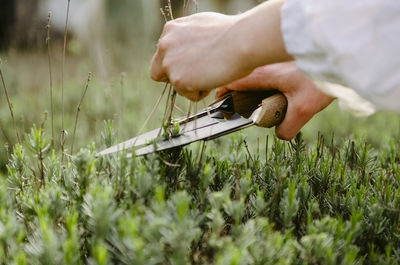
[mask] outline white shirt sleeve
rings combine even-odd
[[[366,113],[371,112],[372,106],[361,99],[366,99],[379,109],[383,109],[400,112],[400,0],[372,0],[366,1],[330,0],[286,0],[281,11],[281,28],[287,52],[295,57],[298,68],[320,84],[324,91],[346,101],[349,107]],[[340,86],[328,86],[327,82],[347,87],[351,87],[354,91],[352,96],[347,92],[341,92]],[[364,112],[362,108],[368,108]],[[362,105],[361,110],[358,105]]]

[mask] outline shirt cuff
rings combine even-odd
[[[344,86],[327,82],[319,81],[314,81],[318,88],[326,94],[338,99],[339,107],[343,110],[348,112],[358,117],[364,116],[368,116],[374,114],[376,110],[375,106],[361,97],[353,90]]]
[[[344,110],[349,112],[356,116],[366,116],[375,113],[375,106],[361,97],[353,90],[342,85],[339,85],[341,81],[331,74],[332,69],[323,51],[314,43],[311,30],[307,23],[305,6],[303,0],[286,0],[281,10],[281,30],[286,50],[290,54],[295,57],[297,66],[301,71],[314,80],[320,90],[329,95],[337,98],[339,102],[339,106]]]

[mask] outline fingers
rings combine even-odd
[[[176,92],[180,95],[185,97],[192,101],[196,102],[201,100],[204,98],[209,95],[210,91],[185,91],[179,90],[175,88]]]
[[[270,72],[269,68],[272,66],[264,66],[256,69],[251,73],[249,75],[242,78],[222,87],[217,89],[215,94],[215,98],[219,98],[228,92],[232,90],[239,91],[246,91],[253,90],[251,91],[275,89],[279,87],[273,84],[275,80]]]
[[[225,87],[221,87],[221,88],[216,89],[215,95],[215,99],[217,99],[221,97],[225,94],[229,92],[230,90]]]
[[[302,94],[295,93],[293,94],[284,94],[287,98],[288,102],[288,106],[287,111],[285,117],[283,121],[280,125],[276,127],[276,134],[280,139],[285,140],[289,140],[293,139],[305,124],[316,114],[328,106],[334,99],[334,98],[327,95],[319,91],[314,91],[311,95],[304,90]]]
[[[163,66],[163,62],[165,50],[166,48],[164,43],[160,40],[157,46],[157,50],[152,59],[151,67],[150,70],[150,74],[151,78],[155,81],[164,81],[164,82],[168,80],[168,76]]]
[[[284,119],[282,123],[278,126],[277,126],[275,130],[277,137],[283,140],[289,140],[293,139],[304,125],[312,118],[315,113],[307,105],[303,104],[294,98],[287,96],[288,102],[288,106],[286,114]]]
[[[152,80],[160,82],[164,82],[168,81],[168,79],[167,75],[163,69],[162,64],[162,58],[160,58],[161,56],[157,53],[153,56],[152,63],[150,70],[150,76]]]
[[[248,75],[225,86],[226,89],[239,91],[250,90],[256,91],[259,90],[263,90],[276,89],[280,85],[279,80],[276,76],[276,71],[272,71],[273,64],[257,68],[252,72]]]
[[[290,140],[294,138],[300,130],[313,116],[331,103],[334,99],[326,95],[317,88],[313,81],[308,78],[298,70],[294,62],[287,62],[263,66],[256,69],[247,76],[231,83],[217,90],[216,97],[219,97],[231,90],[241,91],[252,90],[252,91],[276,89],[282,92],[286,97],[288,101],[288,107],[286,115],[282,123],[276,127],[276,135],[283,140]]]
[[[168,35],[171,30],[171,28],[174,28],[176,23],[178,22],[172,21],[168,21],[164,26],[163,31],[159,39],[156,52],[153,57],[151,66],[150,71],[151,78],[155,81],[159,81],[164,82],[168,81],[168,74],[164,66],[164,60],[167,49],[171,46]]]

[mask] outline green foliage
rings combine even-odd
[[[71,157],[63,168],[58,154],[48,151],[48,141],[40,128],[34,127],[23,145],[14,146],[7,165],[8,179],[0,179],[0,259],[3,264],[256,264],[397,264],[400,258],[400,236],[398,232],[400,217],[400,178],[398,141],[391,141],[380,154],[362,139],[350,139],[341,146],[326,146],[321,135],[315,144],[307,146],[300,134],[290,144],[274,139],[265,159],[247,152],[248,147],[241,136],[231,138],[230,153],[215,154],[211,148],[208,155],[202,154],[202,161],[189,150],[179,150],[175,153],[163,153],[140,158],[127,159],[125,153],[97,158],[93,144]],[[103,135],[104,145],[109,147],[115,136],[111,123],[107,121]]]
[[[209,144],[204,154],[198,155],[199,150],[192,148],[127,160],[125,153],[97,158],[95,150],[110,146],[135,134],[143,123],[163,85],[157,84],[148,78],[149,59],[153,53],[155,45],[140,45],[143,40],[156,40],[160,34],[152,32],[150,23],[161,26],[161,17],[141,11],[154,10],[158,13],[158,3],[151,1],[121,1],[130,7],[108,0],[108,31],[113,32],[105,46],[112,57],[105,61],[107,76],[96,75],[92,82],[94,89],[88,91],[77,132],[76,146],[88,146],[61,163],[59,132],[55,136],[55,145],[49,149],[50,122],[42,123],[42,112],[50,108],[47,55],[39,51],[32,53],[11,52],[2,56],[5,60],[4,74],[21,134],[27,134],[22,145],[15,145],[13,127],[6,104],[0,104],[0,126],[1,132],[0,177],[0,264],[398,264],[400,259],[400,169],[400,143],[398,139],[398,115],[381,112],[371,117],[356,119],[339,111],[336,105],[331,106],[308,123],[303,130],[304,138],[300,135],[290,144],[274,139],[267,149],[252,148],[258,136],[266,134],[264,129],[248,129],[250,152],[242,135],[229,136]],[[80,98],[82,81],[95,66],[92,59],[82,54],[69,56],[65,68],[65,127],[70,131],[75,120],[75,107]],[[55,132],[61,130],[61,107],[58,82],[54,82]],[[327,135],[335,132],[336,138],[328,146],[323,136],[314,137],[319,129]],[[179,127],[176,122],[167,137],[179,135]],[[94,141],[95,136],[102,136],[101,146],[87,143]],[[187,102],[177,98],[177,105],[182,106]],[[154,116],[162,116],[162,106]],[[55,76],[59,76],[58,67],[54,67]],[[70,146],[71,140],[68,136],[66,146]],[[108,120],[102,130],[102,120]],[[139,22],[145,18],[149,23]],[[38,129],[34,123],[43,125]]]

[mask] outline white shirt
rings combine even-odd
[[[336,96],[344,107],[360,113],[371,114],[374,108],[395,111],[400,113],[400,0],[369,0],[359,1],[337,0],[286,0],[281,11],[281,29],[287,52],[295,57],[298,68],[316,81],[320,88],[329,94]],[[338,85],[332,87],[331,83]]]

